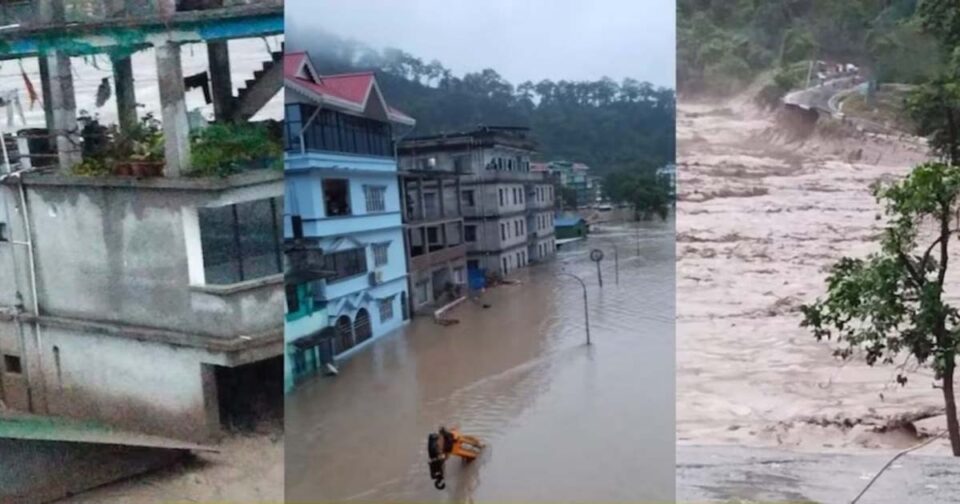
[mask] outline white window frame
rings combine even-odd
[[[372,247],[374,262],[374,267],[381,267],[389,264],[389,254],[390,242],[374,243]],[[382,256],[383,261],[380,260]]]
[[[366,213],[382,213],[387,211],[386,206],[386,201],[387,187],[380,185],[363,185]]]

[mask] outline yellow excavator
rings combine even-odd
[[[448,429],[441,425],[437,433],[429,433],[428,438],[428,451],[430,475],[436,489],[441,490],[445,489],[444,472],[444,465],[447,458],[452,455],[458,456],[465,462],[470,462],[478,457],[485,445],[476,437],[462,434],[455,428]]]

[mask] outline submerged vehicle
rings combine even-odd
[[[429,433],[427,451],[428,451],[430,476],[434,483],[435,488],[442,490],[446,487],[444,479],[444,464],[449,455],[457,455],[465,462],[470,462],[478,457],[485,445],[476,437],[461,434],[457,429],[447,429],[441,425],[437,433]]]

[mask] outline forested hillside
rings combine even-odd
[[[439,61],[424,62],[420,58],[397,49],[377,51],[358,43],[313,30],[308,36],[302,36],[288,23],[288,50],[308,50],[320,74],[374,70],[388,100],[395,106],[418,120],[416,135],[466,130],[481,125],[529,126],[540,145],[540,158],[545,160],[562,159],[584,162],[601,175],[620,169],[647,171],[674,161],[675,152],[675,98],[674,91],[631,79],[618,82],[599,76],[596,81],[580,82],[542,80],[538,82],[510,83],[492,69],[483,69],[460,76],[454,74]],[[310,41],[307,45],[295,45],[300,40]]]
[[[855,63],[870,70],[882,82],[918,83],[932,77],[942,59],[941,50],[935,39],[924,32],[918,11],[919,0],[679,0],[678,53],[678,87],[681,92],[729,93],[737,90],[764,71],[776,71],[779,83],[784,87],[794,84],[803,73],[797,64],[814,58]]]

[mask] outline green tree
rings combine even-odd
[[[576,189],[571,187],[557,186],[559,189],[561,209],[576,209],[578,205],[577,198],[577,193]]]
[[[918,134],[927,137],[932,151],[955,166],[960,164],[960,80],[952,76],[943,75],[915,89],[908,98],[907,105],[908,110],[917,127]]]
[[[950,238],[960,230],[950,225],[960,206],[960,167],[941,163],[919,165],[904,180],[884,186],[876,185],[873,190],[879,204],[883,204],[888,219],[879,252],[860,258],[845,257],[833,266],[827,281],[827,296],[810,305],[802,306],[802,326],[810,328],[817,340],[833,341],[838,345],[834,355],[847,359],[864,351],[868,365],[879,363],[891,364],[900,356],[912,357],[922,364],[930,362],[941,385],[953,455],[960,456],[960,437],[954,391],[956,356],[960,342],[960,312],[944,300],[944,284],[948,268]],[[922,237],[931,224],[935,227],[934,238],[925,243]],[[896,377],[903,385],[907,379],[902,372]]]
[[[616,171],[606,176],[603,183],[604,191],[609,199],[618,203],[627,203],[633,208],[636,219],[650,220],[655,215],[665,220],[668,216],[672,201],[670,182],[668,177],[656,174],[655,170],[641,167],[635,167]]]

